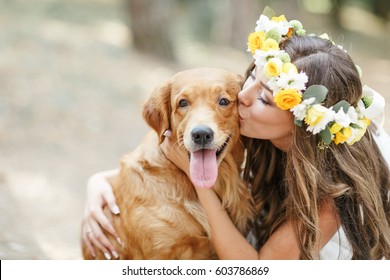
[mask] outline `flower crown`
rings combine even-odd
[[[304,124],[313,135],[320,133],[322,141],[318,147],[327,147],[332,141],[336,144],[346,143],[351,145],[361,139],[372,120],[383,110],[385,102],[382,96],[367,86],[363,86],[363,95],[356,108],[350,105],[347,101],[343,100],[328,108],[321,105],[328,93],[328,89],[322,85],[313,85],[307,88],[308,76],[303,72],[298,72],[297,67],[292,63],[289,54],[279,48],[281,42],[293,36],[303,36],[306,32],[301,22],[297,20],[287,21],[284,15],[277,17],[271,8],[267,6],[257,22],[256,30],[248,36],[248,50],[252,53],[258,70],[262,69],[265,76],[269,79],[268,85],[273,92],[274,101],[281,110],[289,110],[293,113],[295,118],[294,123],[300,127]],[[331,40],[325,33],[319,37]],[[357,66],[360,75],[362,70]]]

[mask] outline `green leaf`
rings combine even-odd
[[[326,126],[326,128],[320,132],[320,136],[321,136],[324,143],[328,145],[331,143],[332,139],[332,137],[329,126]]]
[[[372,96],[364,96],[363,95],[362,100],[364,104],[365,108],[367,108],[372,104],[373,98]]]
[[[350,124],[350,128],[351,127],[355,129],[362,129],[362,127],[356,124]]]
[[[312,85],[306,89],[302,96],[303,100],[313,97],[315,98],[315,102],[312,104],[317,104],[323,102],[325,99],[328,92],[328,90],[325,86],[321,85]]]
[[[302,127],[302,121],[297,119],[294,119],[294,124],[298,126],[298,127]]]
[[[266,16],[270,19],[272,19],[276,15],[273,9],[268,6],[267,5],[264,9],[262,14]]]
[[[339,102],[333,106],[333,111],[337,112],[336,113],[341,109],[339,108],[343,108],[344,113],[347,113],[350,106],[351,108],[351,106],[347,101],[343,100]]]

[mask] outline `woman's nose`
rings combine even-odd
[[[243,89],[239,92],[238,97],[239,103],[245,105],[245,106],[249,106],[250,104],[250,87],[246,87],[248,88]]]

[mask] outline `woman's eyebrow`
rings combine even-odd
[[[269,85],[267,85],[261,81],[260,80],[260,84],[263,85],[261,86],[271,93],[274,92],[267,86]]]

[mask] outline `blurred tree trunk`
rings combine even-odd
[[[363,1],[366,2],[367,6],[371,7],[371,11],[382,19],[383,19],[385,24],[388,19],[389,19],[390,7],[390,1],[388,0],[367,0]],[[334,8],[332,12],[332,15],[337,24],[339,28],[342,28],[341,24],[340,15],[341,8],[349,4],[348,1],[344,0],[334,0]]]
[[[334,21],[332,21],[335,28],[342,30],[343,28],[341,23],[341,19],[340,12],[342,8],[345,4],[345,0],[334,0],[334,5],[332,10],[331,11],[330,15],[333,20]]]
[[[373,2],[373,9],[374,13],[382,18],[382,19],[387,20],[389,19],[390,13],[390,1],[388,0],[376,0],[374,1]]]
[[[174,60],[175,58],[172,43],[170,29],[171,31],[172,9],[174,5],[174,0],[166,0],[162,1],[156,0],[126,0],[127,8],[130,19],[130,26],[133,37],[133,43],[136,50],[157,56],[166,60]]]

